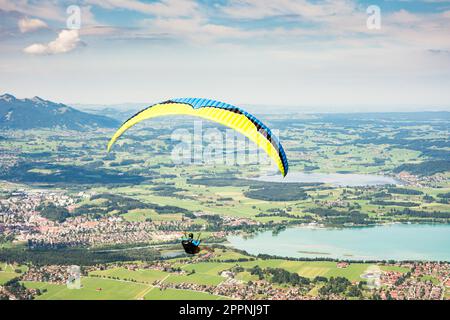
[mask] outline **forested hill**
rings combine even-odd
[[[0,129],[22,129],[45,128],[57,128],[75,130],[83,130],[99,128],[114,128],[120,125],[118,121],[105,116],[89,114],[75,109],[69,106],[60,103],[56,103],[36,97],[29,99],[19,99],[9,94],[0,95]]]

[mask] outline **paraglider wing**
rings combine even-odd
[[[222,102],[212,100],[197,98],[177,98],[150,106],[133,116],[122,124],[111,139],[108,145],[108,152],[119,137],[127,130],[141,121],[152,118],[169,115],[186,115],[195,116],[214,121],[231,128],[241,133],[255,143],[269,155],[274,160],[283,176],[286,176],[288,169],[288,162],[284,150],[276,136],[272,134],[271,130],[255,117],[242,109]]]

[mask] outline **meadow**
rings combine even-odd
[[[26,266],[20,266],[3,263],[0,262],[0,285],[1,285],[14,278],[18,277],[24,272],[28,269],[27,268]]]
[[[209,294],[205,292],[182,289],[167,288],[161,291],[160,284],[192,284],[214,286],[219,285],[227,279],[219,275],[224,271],[234,269],[239,266],[245,269],[235,274],[235,279],[244,283],[258,280],[257,276],[251,274],[247,270],[258,265],[261,269],[272,268],[281,268],[312,280],[316,277],[343,277],[353,282],[358,282],[362,280],[361,276],[366,270],[370,270],[375,265],[367,263],[352,263],[344,268],[339,268],[336,262],[326,261],[292,261],[281,259],[256,259],[252,261],[232,262],[223,262],[223,260],[252,258],[236,251],[221,249],[215,249],[216,255],[214,261],[191,263],[184,258],[176,258],[169,260],[174,268],[179,267],[187,273],[180,274],[150,269],[141,269],[129,270],[124,267],[111,266],[103,270],[91,271],[88,276],[81,277],[81,289],[69,289],[65,284],[54,284],[46,282],[21,281],[26,287],[39,289],[42,293],[35,298],[41,300],[53,300],[57,299],[66,300],[134,300],[138,299],[155,300],[174,299],[199,300],[215,300],[228,298]],[[387,271],[406,272],[410,269],[396,266],[379,265],[381,269]],[[321,286],[319,285],[313,288],[311,294]]]
[[[60,285],[41,282],[32,282],[24,281],[24,286],[31,288],[36,288],[46,292],[41,295],[36,297],[37,300],[132,300],[142,298],[151,287],[145,284],[107,279],[84,277],[81,280],[81,289],[70,289],[65,285]]]
[[[192,129],[189,125],[178,120],[171,122],[170,128],[160,123],[152,121],[132,129],[118,141],[111,153],[105,151],[106,143],[114,130],[85,131],[81,140],[78,132],[62,130],[20,130],[1,132],[0,149],[9,157],[0,171],[0,199],[7,199],[14,191],[22,189],[40,189],[61,191],[77,200],[69,220],[79,214],[95,221],[101,215],[123,218],[124,222],[151,222],[157,228],[169,222],[186,222],[196,230],[201,230],[205,240],[219,231],[252,233],[270,227],[274,232],[290,225],[312,223],[341,227],[397,222],[449,223],[450,172],[447,165],[450,147],[448,143],[448,130],[443,130],[447,120],[424,119],[397,119],[388,115],[377,120],[371,115],[337,115],[291,116],[267,117],[267,123],[278,132],[289,159],[291,172],[334,174],[374,174],[397,178],[404,169],[414,173],[413,180],[395,186],[387,185],[346,187],[327,184],[312,185],[264,183],[253,179],[277,171],[266,156],[261,153],[262,161],[258,163],[252,154],[245,154],[246,161],[232,164],[220,163],[189,163],[175,164],[171,156],[175,141],[171,140],[172,131],[178,128]],[[247,270],[256,266],[263,268],[280,268],[310,279],[317,277],[344,277],[353,282],[361,280],[360,276],[373,265],[366,263],[351,263],[347,268],[338,268],[335,261],[294,261],[283,259],[258,259],[233,250],[220,251],[213,261],[189,263],[182,259],[169,259],[174,267],[179,267],[187,273],[181,274],[145,269],[130,270],[111,264],[104,270],[91,271],[88,276],[82,278],[81,290],[69,290],[65,285],[31,282],[24,282],[26,286],[40,289],[43,293],[36,299],[123,299],[222,298],[202,293],[171,289],[161,290],[153,285],[157,281],[172,285],[183,283],[216,286],[227,280],[220,273],[239,266],[245,269],[236,273],[235,278],[245,283],[258,279]],[[0,284],[20,276],[24,270],[0,264]],[[91,196],[100,194],[104,197],[123,197],[126,209],[105,199]],[[246,223],[236,224],[215,219],[215,217],[245,219]],[[405,272],[409,269],[379,264],[380,269]],[[0,238],[0,248],[14,247],[11,241]],[[224,128],[209,124],[207,128],[217,128],[224,133]],[[233,157],[240,158],[242,153],[237,152]],[[80,197],[80,193],[92,195]]]
[[[207,293],[195,291],[174,289],[170,289],[160,290],[159,288],[155,288],[150,291],[145,295],[144,299],[147,300],[228,300],[228,298],[214,295]]]

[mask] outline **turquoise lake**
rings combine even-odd
[[[241,236],[229,236],[228,240],[231,246],[248,252],[252,254],[266,254],[289,257],[302,257],[313,258],[318,257],[357,260],[386,260],[390,259],[399,260],[425,260],[450,261],[450,225],[414,224],[390,224],[371,227],[333,228],[298,227],[289,228],[276,235],[271,231],[261,232],[250,238],[245,238]]]

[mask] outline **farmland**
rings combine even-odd
[[[338,263],[334,261],[300,261],[281,259],[260,259],[227,249],[216,249],[211,253],[203,254],[196,258],[175,258],[151,264],[141,262],[99,265],[88,268],[80,280],[80,288],[70,288],[64,283],[55,283],[51,281],[38,281],[22,280],[21,282],[27,289],[39,290],[36,299],[65,299],[69,300],[90,299],[98,300],[111,299],[131,300],[148,299],[152,300],[169,299],[240,299],[242,293],[253,292],[252,299],[267,298],[272,294],[293,295],[292,289],[297,287],[297,294],[315,298],[328,279],[345,279],[351,283],[365,283],[363,275],[372,270],[379,270],[383,273],[394,274],[398,277],[406,276],[411,272],[413,265],[405,263]],[[272,274],[277,270],[297,275],[307,281],[298,286],[288,282],[280,285]],[[420,283],[426,284],[431,283],[440,287],[440,275],[435,275],[423,275],[418,278]],[[363,285],[360,288],[362,297],[368,297],[374,293]],[[381,283],[380,290],[385,290],[389,285]],[[239,260],[230,261],[230,256],[238,256]],[[264,285],[267,292],[255,289]],[[231,262],[215,262],[223,260]]]
[[[281,139],[290,163],[290,173],[285,180],[277,180],[276,169],[265,154],[260,153],[239,136],[234,137],[237,150],[231,151],[219,148],[210,156],[211,144],[205,132],[200,146],[180,147],[180,141],[172,137],[175,129],[191,131],[193,123],[174,119],[169,128],[158,121],[150,121],[131,130],[120,139],[109,154],[104,150],[113,129],[86,130],[80,140],[78,133],[67,130],[18,130],[1,132],[0,149],[2,153],[0,175],[0,257],[2,262],[0,274],[0,285],[17,291],[18,296],[40,299],[97,299],[246,298],[257,299],[266,297],[264,290],[277,297],[331,298],[372,298],[374,294],[388,296],[384,290],[392,284],[378,287],[376,293],[365,287],[362,275],[375,266],[387,277],[399,278],[398,287],[404,281],[431,293],[441,292],[443,284],[438,275],[423,271],[421,280],[410,273],[413,267],[405,262],[351,262],[338,267],[338,261],[312,261],[273,257],[260,257],[220,246],[232,235],[251,237],[269,229],[274,235],[292,226],[323,226],[331,228],[363,227],[395,223],[446,224],[450,222],[450,190],[448,117],[446,113],[423,113],[420,118],[413,114],[395,115],[354,114],[350,115],[267,116],[267,121]],[[192,232],[201,237],[206,247],[213,247],[212,256],[196,261],[179,255],[179,240],[185,232]],[[79,290],[67,289],[64,282],[66,265],[81,265],[84,269]],[[217,130],[226,137],[226,128],[204,122],[202,128]],[[164,268],[154,268],[158,261],[165,261]],[[335,286],[346,290],[334,296]],[[383,183],[372,183],[372,179],[382,179]],[[294,179],[298,175],[311,180]],[[25,290],[17,285],[17,281],[25,285]]]

